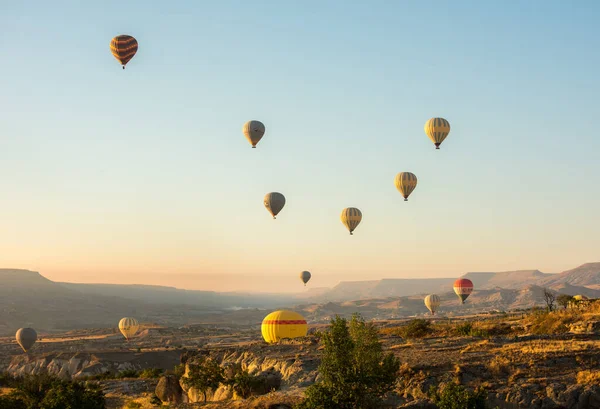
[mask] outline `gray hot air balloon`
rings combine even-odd
[[[24,352],[26,352],[34,345],[37,340],[37,334],[35,330],[31,328],[20,328],[16,333],[16,342],[20,345]]]
[[[284,196],[280,193],[276,192],[272,192],[265,195],[264,200],[264,204],[268,211],[270,212],[274,219],[276,219],[276,215],[281,211],[284,206],[286,201]]]
[[[256,148],[256,144],[260,141],[263,136],[265,132],[265,127],[263,123],[256,120],[252,120],[245,123],[242,130],[244,135],[248,141],[252,146],[252,148]]]
[[[311,273],[308,271],[302,271],[300,275],[300,278],[304,284],[305,287],[307,283],[311,278]]]

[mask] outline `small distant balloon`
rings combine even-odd
[[[37,334],[35,330],[31,328],[20,328],[16,333],[16,342],[20,345],[24,352],[26,352],[36,343],[37,339]]]
[[[265,127],[263,123],[256,120],[252,120],[245,123],[242,130],[244,135],[248,141],[252,146],[252,148],[256,148],[257,143],[260,141],[265,133]]]
[[[276,219],[277,214],[282,210],[286,202],[284,195],[278,192],[272,192],[266,194],[264,198],[264,205],[269,212],[270,212],[274,219]]]
[[[306,285],[311,278],[311,273],[307,271],[302,271],[300,275],[300,278],[301,280],[304,284],[305,287]]]
[[[397,189],[402,195],[407,202],[409,196],[413,192],[417,185],[417,176],[410,172],[401,172],[396,175],[395,180],[395,185]]]
[[[113,55],[121,64],[124,70],[127,63],[133,58],[136,53],[138,49],[138,44],[137,40],[133,37],[128,35],[120,35],[115,37],[111,40],[110,47],[111,51]]]
[[[137,320],[133,318],[129,317],[125,317],[120,320],[118,326],[120,331],[127,340],[131,339],[135,335],[139,328],[139,324]]]
[[[430,118],[426,123],[424,127],[425,132],[430,139],[435,145],[437,150],[439,147],[448,135],[450,131],[450,124],[446,119],[442,118]]]
[[[426,307],[428,308],[432,315],[434,315],[436,311],[437,311],[440,304],[440,297],[435,294],[430,294],[425,297],[424,302]]]
[[[362,214],[359,209],[352,207],[348,207],[350,208],[345,208],[342,212],[340,217],[342,222],[346,227],[350,233],[350,235],[353,235],[353,231],[357,228],[362,219]]]

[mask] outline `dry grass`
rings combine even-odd
[[[578,384],[589,385],[595,384],[596,385],[600,385],[600,371],[596,371],[586,370],[585,371],[581,371],[577,373],[576,378]]]
[[[512,370],[512,366],[511,361],[508,357],[500,356],[496,356],[489,361],[487,365],[487,369],[494,375],[497,376],[506,375],[510,374]]]

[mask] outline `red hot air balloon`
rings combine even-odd
[[[453,287],[455,292],[458,296],[463,305],[468,297],[473,291],[473,284],[471,280],[467,279],[457,279],[454,283]]]

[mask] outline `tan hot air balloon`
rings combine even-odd
[[[256,148],[257,143],[261,140],[265,132],[265,127],[263,123],[256,120],[252,120],[245,123],[243,127],[243,133],[246,138],[252,146],[252,148]]]
[[[438,308],[440,304],[440,297],[435,294],[430,294],[425,297],[424,301],[425,305],[430,311],[432,315],[434,315]]]
[[[304,284],[305,287],[307,283],[311,278],[311,273],[308,271],[302,271],[300,275],[300,278],[301,280]]]
[[[353,232],[362,220],[362,214],[360,210],[356,208],[351,207],[345,208],[342,212],[340,217],[343,224],[346,226],[350,233],[350,235],[353,235]]]
[[[403,196],[405,201],[407,201],[410,194],[413,192],[417,185],[417,176],[410,172],[401,172],[396,175],[395,180],[395,185],[397,189]]]
[[[126,317],[121,319],[118,326],[120,331],[127,340],[131,339],[135,335],[139,328],[139,324],[135,318]]]
[[[24,352],[26,352],[34,345],[37,340],[37,334],[35,330],[31,328],[20,328],[16,333],[16,342],[20,345]]]
[[[124,70],[127,63],[133,58],[136,53],[138,49],[138,44],[137,40],[133,37],[128,35],[120,35],[115,37],[111,40],[110,47],[111,51],[113,55],[121,64]]]
[[[442,118],[432,118],[427,121],[424,127],[425,132],[427,135],[435,145],[438,150],[440,145],[448,135],[450,131],[450,124],[446,119]]]
[[[276,192],[272,192],[266,194],[264,198],[264,205],[274,218],[272,219],[276,219],[277,214],[282,210],[284,206],[286,201],[284,195],[280,193]]]

